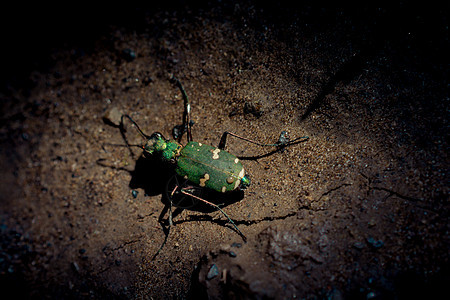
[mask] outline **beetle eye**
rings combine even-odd
[[[150,139],[164,139],[163,135],[161,133],[157,132],[153,133],[150,137]]]

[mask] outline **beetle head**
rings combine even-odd
[[[144,151],[144,155],[147,157],[155,157],[155,155],[159,157],[165,161],[174,161],[179,154],[181,150],[182,146],[174,140],[166,140],[161,133],[155,132],[148,139],[143,147]]]
[[[251,181],[250,180],[249,176],[247,175],[246,175],[241,179],[240,188],[243,189],[247,189],[245,188],[249,187]]]

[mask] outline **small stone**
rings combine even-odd
[[[372,237],[368,237],[370,238],[367,238],[367,242],[373,247],[377,249],[382,247],[384,244],[381,240],[377,240]]]
[[[357,242],[353,244],[353,247],[360,250],[364,248],[366,246],[361,242]]]
[[[122,58],[129,62],[133,61],[136,57],[136,55],[135,51],[129,48],[122,50]]]
[[[121,121],[122,114],[118,109],[117,107],[112,107],[106,111],[103,117],[103,120],[107,123],[117,126],[119,126]]]
[[[137,198],[138,195],[138,191],[134,190],[133,189],[131,193],[133,197],[133,198]]]
[[[231,244],[231,247],[241,248],[242,246],[242,244],[240,243],[235,242]]]
[[[219,275],[219,271],[217,266],[214,263],[210,268],[206,277],[208,281],[209,280],[210,280],[218,276]]]

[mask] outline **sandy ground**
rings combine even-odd
[[[196,6],[181,5],[139,8],[114,9],[112,15],[76,8],[77,18],[42,11],[44,22],[34,15],[27,29],[7,34],[10,47],[2,59],[13,63],[2,74],[0,149],[1,160],[0,209],[1,232],[0,275],[2,289],[28,298],[161,298],[260,299],[267,298],[392,299],[420,295],[428,297],[445,289],[449,282],[448,119],[448,16],[444,10],[429,11],[401,4],[385,8],[367,6],[342,8],[320,7],[306,3],[300,7],[264,6],[253,3],[214,3]],[[229,137],[226,149],[240,158],[253,182],[245,192],[225,196],[218,201],[248,239],[245,243],[220,213],[203,206],[177,211],[165,247],[152,259],[164,241],[168,219],[165,190],[170,170],[141,156],[142,150],[131,145],[143,144],[139,133],[128,122],[123,136],[117,125],[117,115],[129,113],[147,135],[157,131],[170,138],[173,127],[181,123],[184,102],[179,90],[169,79],[173,73],[183,84],[191,100],[194,141],[216,146],[225,130],[265,143],[274,143],[283,129],[293,138],[307,135],[310,139],[276,152]],[[18,35],[24,38],[15,48],[12,38]]]

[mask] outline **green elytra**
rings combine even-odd
[[[246,238],[233,221],[219,206],[196,195],[192,192],[199,189],[207,189],[222,193],[245,189],[250,186],[250,180],[240,160],[234,155],[224,150],[228,135],[263,147],[270,146],[280,149],[310,138],[306,136],[290,140],[284,130],[275,144],[263,144],[227,131],[224,132],[217,148],[197,142],[192,140],[190,114],[191,108],[187,94],[180,81],[173,77],[183,96],[184,102],[183,125],[174,127],[173,132],[174,139],[166,139],[161,133],[156,132],[149,136],[143,133],[135,121],[128,115],[122,115],[121,122],[122,127],[124,117],[128,118],[136,127],[140,134],[146,141],[142,148],[146,157],[155,157],[164,162],[175,164],[175,186],[172,190],[167,192],[170,201],[169,226],[172,226],[172,206],[175,196],[183,196],[192,197],[194,203],[200,201],[212,206],[221,212],[228,220],[245,241]],[[180,143],[182,136],[186,131],[188,143],[184,146]],[[155,258],[166,243],[168,236],[168,232],[162,245],[153,258]],[[176,176],[185,179],[184,183],[180,184]]]

